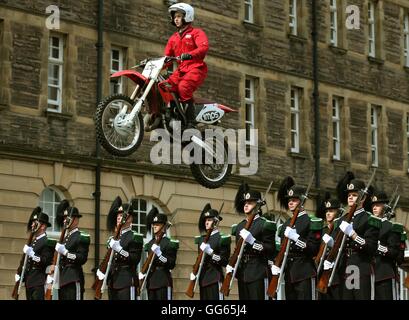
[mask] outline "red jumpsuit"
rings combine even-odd
[[[192,55],[192,60],[187,60],[180,62],[178,69],[171,75],[167,81],[172,85],[172,90],[178,92],[179,96],[181,102],[185,102],[193,98],[193,93],[204,81],[207,75],[207,64],[203,61],[209,48],[208,39],[204,31],[198,28],[193,28],[190,24],[181,34],[178,32],[174,33],[169,39],[165,49],[165,56],[179,56],[183,53],[188,53]]]

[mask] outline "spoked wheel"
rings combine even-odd
[[[124,120],[127,115],[131,112],[134,102],[127,96],[120,94],[115,94],[106,98],[98,105],[95,117],[96,129],[97,138],[102,146],[110,153],[117,156],[127,156],[132,154],[141,144],[144,133],[144,128],[142,116],[139,112],[132,123],[127,123]]]
[[[211,137],[202,139],[213,151],[216,156],[212,158],[208,153],[203,150],[204,157],[202,163],[194,163],[190,164],[191,171],[194,178],[203,186],[210,189],[218,188],[224,185],[231,174],[232,168],[232,164],[229,164],[229,150],[227,142],[224,139],[215,137]]]

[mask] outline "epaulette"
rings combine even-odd
[[[323,219],[315,217],[316,216],[309,216],[310,220],[310,230],[316,231],[324,229],[323,228]]]
[[[407,234],[406,231],[403,231],[401,235],[401,242],[406,242],[407,238]]]
[[[201,241],[202,237],[201,235],[199,236],[195,236],[194,242],[195,244],[199,244],[203,241]]]
[[[143,245],[143,235],[135,231],[132,231],[133,235],[133,240],[137,243],[141,244],[142,243]]]
[[[238,224],[233,224],[231,228],[231,235],[235,236],[236,235],[237,225]]]
[[[179,248],[179,240],[174,239],[170,239],[170,247],[176,250],[180,249]]]
[[[369,225],[374,227],[380,229],[382,224],[382,220],[379,218],[371,214],[372,215],[369,215],[368,219],[368,223]]]
[[[263,228],[268,231],[272,232],[276,232],[277,229],[276,222],[268,220],[264,218],[261,218],[265,221],[264,222]]]
[[[52,238],[48,238],[47,236],[47,240],[46,244],[49,248],[50,247],[54,248],[57,242],[57,240]]]
[[[392,229],[390,229],[394,232],[396,232],[400,234],[404,232],[404,226],[402,224],[398,223],[392,223]]]
[[[221,238],[220,239],[220,245],[223,246],[230,246],[231,242],[231,235],[220,234]]]
[[[80,231],[80,243],[87,245],[91,244],[90,243],[90,234],[82,231]]]

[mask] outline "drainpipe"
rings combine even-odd
[[[100,257],[99,253],[100,237],[100,201],[101,193],[100,189],[101,171],[100,145],[96,137],[96,156],[95,179],[95,190],[94,194],[95,206],[95,222],[94,226],[95,236],[95,249],[94,247],[95,256],[94,265],[96,271],[99,266],[99,261]],[[98,16],[97,23],[98,37],[98,41],[96,45],[97,49],[97,86],[96,99],[97,97],[96,106],[102,98],[102,87],[103,85],[102,80],[103,58],[103,16],[104,0],[98,0]]]
[[[319,192],[320,186],[320,120],[319,97],[319,92],[318,55],[318,48],[317,21],[318,13],[317,4],[317,0],[312,0],[312,32],[313,52],[312,56],[313,70],[313,92],[314,114],[315,118],[314,123],[314,142],[315,146],[314,150],[315,166],[315,187]],[[321,198],[318,192],[316,206],[318,209]]]

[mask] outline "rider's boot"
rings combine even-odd
[[[193,100],[189,100],[185,102],[184,101],[185,109],[185,113],[187,121],[187,128],[194,128],[195,126],[195,119],[194,104]]]

